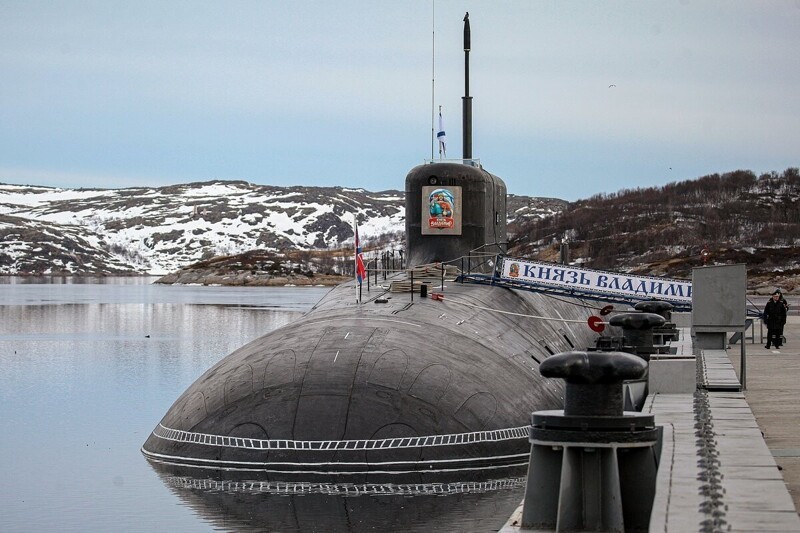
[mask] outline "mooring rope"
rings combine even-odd
[[[506,311],[474,304],[448,296],[447,295],[446,299],[455,303],[482,310],[527,318],[540,319],[540,320],[561,322],[568,323],[573,323],[586,324],[586,320],[565,319],[560,317],[548,317],[536,315]],[[444,299],[445,295],[442,295],[442,299]]]

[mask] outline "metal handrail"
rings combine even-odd
[[[479,168],[483,168],[479,158],[451,158],[449,159],[424,159],[424,164],[451,163],[461,164],[465,165]]]

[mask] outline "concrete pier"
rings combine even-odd
[[[800,384],[800,317],[790,314],[785,330],[786,344],[779,350],[765,348],[756,325],[754,341],[746,337],[746,390],[741,390],[739,383],[741,345],[735,344],[725,349],[699,349],[693,346],[688,327],[681,330],[681,340],[675,343],[679,355],[697,354],[696,390],[692,392],[657,393],[649,395],[642,411],[654,414],[658,425],[663,429],[658,477],[649,532],[721,531],[767,531],[800,532],[800,526],[800,426]],[[522,506],[500,531],[507,532],[534,531],[520,527]]]
[[[796,509],[800,509],[800,316],[789,314],[784,332],[787,342],[780,350],[763,348],[766,341],[760,343],[758,328],[755,337],[755,344],[747,342],[746,364],[747,374],[745,398],[754,415],[767,447],[775,459]],[[726,352],[738,376],[740,366],[739,346],[735,344]]]

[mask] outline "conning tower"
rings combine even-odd
[[[484,170],[475,160],[465,160],[457,162],[432,162],[417,166],[410,171],[405,180],[407,250],[409,266],[457,259],[478,253],[506,253],[506,186],[500,178]]]
[[[430,161],[411,170],[405,180],[407,253],[409,266],[444,261],[452,261],[475,254],[489,254],[506,253],[506,186],[500,178],[485,171],[478,160],[472,158],[472,98],[469,94],[469,53],[471,49],[469,14],[465,14],[464,21],[465,94],[462,99],[463,147],[463,160]]]
[[[521,291],[486,284],[450,283],[443,298],[421,298],[392,291],[391,281],[406,281],[407,273],[399,272],[388,283],[367,285],[364,300],[354,301],[355,280],[335,287],[306,314],[234,351],[203,374],[176,400],[141,447],[146,457],[165,472],[235,479],[284,482],[409,483],[445,483],[511,477],[526,466],[530,455],[529,414],[534,410],[555,409],[562,404],[563,383],[543,377],[536,368],[550,355],[590,344],[595,334],[584,325],[592,311],[575,297]],[[506,185],[466,152],[463,159],[425,163],[411,170],[405,179],[408,260],[411,266],[489,253],[469,263],[472,272],[491,269],[494,254],[506,252]],[[561,317],[557,320],[541,320],[541,315]]]

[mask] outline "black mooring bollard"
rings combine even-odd
[[[638,302],[634,307],[637,311],[641,311],[647,313],[654,313],[663,317],[666,321],[664,325],[653,327],[653,333],[654,337],[653,342],[657,345],[664,345],[669,341],[675,341],[679,340],[679,333],[677,327],[671,320],[672,311],[674,307],[671,303],[657,300]]]
[[[626,353],[618,352],[589,352],[572,351],[558,354],[547,359],[541,364],[539,370],[543,377],[560,378],[566,380],[564,414],[571,416],[623,416],[623,381],[642,377],[646,371],[647,365],[642,359]]]
[[[623,336],[627,344],[634,348],[635,353],[646,360],[649,360],[649,355],[656,352],[654,345],[653,329],[665,325],[665,319],[660,315],[652,313],[642,313],[634,312],[632,313],[623,313],[613,316],[609,321],[609,325],[623,328]]]
[[[623,411],[622,381],[640,378],[646,372],[647,362],[635,355],[619,352],[574,352],[557,353],[540,364],[540,373],[546,377],[566,380],[564,410],[533,412],[530,432],[531,452],[522,519],[522,528],[567,531],[614,531],[647,530],[655,492],[657,458],[654,446],[659,438],[653,415]]]
[[[646,313],[653,313],[662,316],[668,323],[671,319],[671,313],[674,307],[671,303],[656,300],[641,301],[634,305],[634,309]]]

